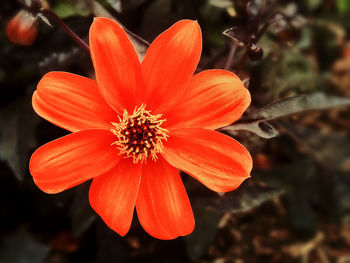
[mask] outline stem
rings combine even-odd
[[[287,18],[287,16],[281,12],[278,11],[273,14],[263,26],[260,31],[256,34],[256,36],[254,40],[254,43],[255,45],[266,32],[270,25],[278,21],[280,19],[275,19],[276,15],[279,14],[280,14],[286,18]],[[236,74],[238,74],[240,72],[248,57],[248,50],[247,48],[244,54],[241,58],[239,62],[236,70]]]
[[[254,43],[255,45],[266,32],[270,25],[277,21],[278,20],[268,20],[257,34],[254,40]],[[239,73],[242,68],[248,57],[248,48],[247,48],[239,63],[238,64],[236,71],[237,75]]]
[[[248,57],[248,49],[246,49],[238,64],[238,65],[235,71],[236,75],[237,73],[238,75],[241,70],[244,64]]]
[[[150,46],[150,43],[136,34],[131,31],[125,27],[123,27],[125,26],[118,21],[119,20],[113,19],[115,20],[121,25],[125,32],[141,42],[148,47]]]
[[[238,45],[237,45],[236,41],[231,41],[231,45],[229,53],[225,64],[224,69],[227,70],[231,67],[234,55],[236,51]]]
[[[90,50],[88,45],[87,45],[85,41],[84,41],[67,26],[55,13],[48,9],[42,9],[40,12],[44,15],[46,15],[52,18],[68,35],[81,47],[87,52],[90,54]]]

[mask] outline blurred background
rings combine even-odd
[[[42,144],[69,133],[36,116],[31,106],[31,96],[43,74],[53,70],[61,70],[93,77],[93,68],[89,55],[68,36],[51,16],[43,16],[31,1],[0,1],[0,247],[0,263],[131,262],[211,262],[219,263],[284,262],[350,263],[350,108],[350,0],[256,1],[216,0],[47,0],[43,5],[54,12],[83,39],[88,40],[88,32],[94,16],[114,17],[129,30],[149,42],[179,19],[187,18],[197,20],[203,31],[203,52],[198,71],[213,68],[224,68],[238,74],[252,94],[252,105],[239,122],[221,130],[244,144],[252,154],[254,161],[252,178],[244,182],[237,191],[222,195],[212,192],[184,173],[182,177],[189,195],[196,219],[196,228],[190,236],[170,241],[157,240],[145,233],[135,216],[129,233],[123,238],[109,229],[90,207],[88,200],[89,181],[55,196],[40,191],[34,184],[28,170],[28,164],[31,153]],[[31,33],[8,38],[5,31],[9,22],[22,9],[29,9]],[[141,59],[147,47],[147,43],[131,35]]]

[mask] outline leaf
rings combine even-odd
[[[91,15],[92,11],[93,1],[91,0],[85,1],[69,0],[61,0],[53,7],[53,11],[62,19],[67,18],[73,16],[81,16],[86,17],[90,15]]]
[[[86,182],[78,187],[73,199],[69,212],[72,219],[72,231],[74,236],[76,237],[80,236],[86,232],[91,226],[95,220],[97,216],[93,211],[89,203],[88,198],[89,194],[90,182]]]
[[[346,172],[336,171],[333,173],[328,175],[332,178],[334,190],[333,191],[334,195],[332,199],[333,202],[331,204],[333,208],[334,206],[334,211],[333,209],[329,211],[335,219],[336,218],[340,218],[341,214],[343,216],[349,216],[348,211],[350,211],[350,190],[349,171]]]
[[[335,107],[345,106],[350,105],[350,99],[341,97],[329,96],[319,92],[311,94],[292,97],[276,102],[254,111],[249,114],[246,119],[257,120],[265,120],[263,121],[271,120],[290,115],[307,111],[314,110],[323,110]]]
[[[31,106],[31,97],[27,95],[23,98],[17,99],[8,106],[0,110],[0,159],[7,161],[7,162],[13,171],[18,180],[22,181],[26,171],[27,165],[27,157],[29,152],[36,144],[35,131],[36,125],[39,119],[34,113]]]
[[[128,248],[125,243],[123,237],[121,237],[112,230],[107,227],[102,221],[102,219],[98,218],[97,223],[95,241],[97,243],[96,252],[94,258],[92,262],[100,263],[111,262],[125,262],[128,257]]]
[[[62,19],[73,16],[78,15],[78,12],[74,9],[73,4],[67,1],[59,1],[58,4],[54,6],[53,11]]]
[[[237,131],[249,131],[265,139],[269,139],[278,136],[278,131],[270,124],[267,121],[273,120],[295,114],[313,110],[321,110],[350,105],[350,99],[339,97],[326,95],[322,93],[317,92],[309,95],[303,95],[287,98],[276,102],[251,112],[241,120],[234,124],[221,128],[220,131],[223,131],[233,136],[237,135]]]
[[[316,212],[312,206],[312,201],[318,193],[316,188],[319,181],[319,179],[316,175],[316,167],[313,161],[309,158],[304,158],[294,162],[294,163],[265,171],[260,171],[256,178],[268,184],[269,186],[284,192],[284,197],[287,204],[287,210],[290,221],[293,227],[298,230],[305,232],[314,232],[316,225]]]
[[[81,61],[85,61],[89,59],[86,53],[82,53],[82,51],[80,47],[72,47],[67,50],[68,51],[57,52],[51,53],[46,56],[41,56],[43,57],[39,63],[39,67],[41,72],[47,72],[55,70],[63,70],[75,63],[78,59]]]
[[[85,17],[86,17],[90,16],[93,12],[94,0],[83,0],[85,1],[77,0],[70,0],[73,4],[73,6],[78,15]]]
[[[37,16],[45,23],[49,26],[52,27],[54,26],[52,25],[47,17],[41,13],[40,12]]]
[[[25,230],[18,230],[18,231],[8,236],[4,237],[0,245],[0,262],[23,263],[37,263],[44,262],[45,257],[49,254],[49,249],[47,245],[41,243],[37,240]]]
[[[208,198],[203,197],[199,200],[197,202],[208,209],[214,210],[214,211],[235,213],[240,212],[247,212],[259,206],[265,202],[276,198],[283,194],[283,190],[262,186],[249,182],[244,182],[237,190],[230,192],[226,193],[222,197]]]
[[[209,210],[204,207],[195,204],[192,208],[193,208],[196,220],[197,219],[195,228],[192,234],[184,238],[187,246],[187,251],[191,260],[195,260],[199,258],[210,244],[211,244],[215,237],[217,231],[221,213],[216,211]]]
[[[314,62],[310,57],[306,56],[298,49],[282,48],[272,41],[267,41],[261,43],[265,53],[264,59],[261,66],[261,83],[260,96],[264,98],[264,101],[268,102],[275,101],[282,98],[291,93],[298,94],[307,93],[311,93],[318,90],[318,87],[321,86],[321,79],[317,68]]]
[[[238,134],[237,131],[248,131],[254,133],[262,138],[266,139],[270,139],[275,137],[279,135],[278,131],[270,124],[266,122],[260,121],[253,121],[255,122],[247,123],[239,123],[221,128],[220,131],[223,131],[228,134],[232,136],[236,136]]]
[[[350,1],[346,0],[338,0],[337,3],[337,8],[341,13],[345,13],[350,11]]]
[[[293,139],[297,141],[302,149],[307,152],[317,161],[323,165],[328,167],[346,171],[350,171],[350,138],[347,136],[339,134],[328,134],[322,133],[318,130],[295,125],[286,121],[280,122]]]
[[[248,33],[245,28],[241,27],[231,27],[233,28],[226,29],[222,34],[228,37],[235,42],[236,42],[241,46],[249,45],[248,44],[248,37],[249,39]]]

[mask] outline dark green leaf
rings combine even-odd
[[[330,134],[324,134],[317,130],[300,126],[294,125],[285,121],[280,123],[285,127],[287,131],[291,136],[294,139],[299,143],[301,148],[309,154],[317,161],[323,165],[332,168],[343,170],[350,171],[350,138],[347,136],[339,134],[338,135]]]
[[[29,152],[36,144],[35,129],[38,119],[31,107],[31,96],[26,96],[15,101],[8,106],[0,110],[0,159],[7,161],[18,180],[22,180],[24,176],[27,165],[27,157]]]
[[[186,237],[185,240],[187,247],[187,251],[191,259],[194,260],[198,259],[203,253],[207,247],[211,244],[215,237],[217,231],[221,213],[217,211],[213,211],[209,210],[202,206],[197,205],[193,205],[194,214],[196,219],[197,219],[195,229],[192,234]]]
[[[267,172],[260,172],[262,176],[258,176],[259,179],[265,182],[272,187],[284,191],[284,197],[286,198],[288,214],[292,225],[295,229],[311,233],[316,228],[316,218],[315,211],[312,206],[311,203],[317,194],[316,189],[316,184],[317,180],[314,162],[310,158],[299,160],[290,165],[282,166],[271,170]]]
[[[97,232],[96,239],[98,246],[96,250],[96,258],[92,262],[98,263],[113,262],[123,262],[127,256],[128,251],[122,237],[121,237],[112,230],[107,227],[100,218],[97,222]]]
[[[266,121],[268,121],[307,111],[316,110],[323,110],[335,107],[347,106],[350,105],[350,99],[339,97],[326,95],[322,93],[317,92],[312,94],[298,96],[287,98],[253,111],[246,116],[239,122],[221,129],[220,130],[225,132],[232,136],[236,136],[236,131],[243,130],[251,132],[263,138],[268,139],[278,136],[278,131],[273,126]]]
[[[72,230],[74,236],[80,236],[84,233],[89,229],[96,218],[96,212],[95,214],[90,205],[88,200],[89,194],[90,182],[87,182],[82,185],[78,187],[75,193],[73,201],[70,208],[70,213],[72,220]]]
[[[283,193],[283,191],[269,187],[265,187],[247,182],[242,185],[236,190],[228,193],[221,197],[217,196],[216,198],[201,198],[198,202],[202,205],[213,210],[223,212],[223,211],[233,213],[242,212],[246,212],[259,206],[263,203],[279,196]]]
[[[0,262],[5,263],[39,263],[44,262],[45,257],[49,254],[49,250],[48,246],[41,243],[28,233],[24,230],[19,230],[19,231],[9,236],[5,237],[2,241],[0,245]]]
[[[233,28],[226,29],[223,33],[223,34],[231,39],[236,43],[237,43],[242,46],[247,45],[248,41],[248,37],[249,37],[248,33],[245,28],[239,27],[231,27]]]
[[[56,14],[61,18],[66,18],[72,16],[81,16],[86,17],[90,15],[91,15],[93,7],[93,0],[82,1],[76,0],[62,0],[57,3],[57,4],[53,9]]]
[[[267,122],[257,121],[253,121],[255,122],[245,123],[238,123],[233,125],[227,126],[221,129],[220,130],[232,136],[236,136],[237,135],[237,131],[248,131],[254,133],[262,138],[267,139],[269,139],[278,136],[278,132],[272,125]]]
[[[55,6],[54,6],[53,10],[61,19],[66,18],[72,16],[78,15],[78,13],[74,8],[71,2],[65,1],[61,1]]]
[[[337,2],[337,6],[338,10],[342,13],[350,12],[350,1],[348,0],[338,0]]]
[[[322,110],[337,107],[350,105],[350,99],[341,97],[331,96],[326,95],[322,93],[317,92],[312,94],[306,95],[297,96],[284,99],[261,108],[250,113],[246,118],[252,120],[262,120],[267,121],[294,114],[312,110]]]

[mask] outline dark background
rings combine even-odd
[[[54,21],[49,19],[53,28],[40,21],[38,36],[33,45],[25,47],[11,44],[6,37],[6,25],[21,7],[17,1],[0,1],[0,227],[0,262],[20,263],[63,262],[245,262],[327,262],[350,263],[350,127],[349,108],[350,86],[350,0],[267,1],[265,5],[263,1],[189,0],[90,0],[50,0],[49,5],[77,34],[86,39],[93,17],[105,15],[106,11],[130,30],[149,41],[176,21],[183,18],[197,19],[203,31],[203,52],[198,71],[213,68],[226,68],[239,74],[242,79],[250,78],[249,85],[253,103],[239,124],[226,132],[244,144],[255,158],[252,178],[243,183],[238,190],[221,196],[207,189],[186,174],[182,174],[195,214],[196,228],[190,236],[170,241],[157,240],[145,233],[135,217],[130,231],[124,239],[108,228],[89,206],[88,199],[89,182],[55,195],[49,195],[40,191],[34,184],[28,170],[30,154],[39,146],[68,133],[37,116],[31,108],[31,95],[43,74],[53,70],[62,70],[92,77],[93,71],[90,57],[66,35]],[[256,45],[263,50],[263,56],[259,61],[259,53],[251,51],[254,38],[277,13],[284,15],[271,24]],[[232,58],[229,54],[232,46],[238,40],[242,43]],[[242,60],[245,50],[252,53],[249,57],[258,61]],[[232,38],[223,35],[223,31],[235,27],[227,32]]]

